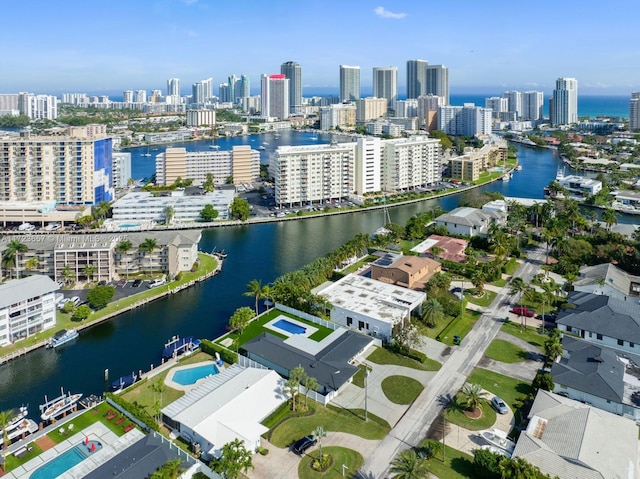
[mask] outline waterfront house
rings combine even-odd
[[[584,199],[584,194],[591,196],[596,194],[602,190],[602,182],[598,180],[577,175],[564,175],[564,170],[558,170],[556,180],[560,185],[571,193],[571,194],[579,199]]]
[[[411,249],[411,251],[416,253],[420,256],[428,256],[433,258],[437,256],[437,258],[461,263],[466,261],[465,251],[469,242],[463,239],[437,235],[430,235],[426,240],[420,243]],[[441,250],[436,256],[432,252],[432,247],[437,247]]]
[[[503,224],[506,222],[507,214],[503,212],[490,209],[480,209],[468,207],[459,207],[447,213],[442,214],[435,219],[436,225],[445,227],[450,234],[462,235],[471,237],[474,236],[487,236],[491,223]]]
[[[440,263],[427,257],[407,256],[398,253],[386,252],[370,265],[371,278],[380,281],[386,282],[411,289],[424,290],[426,284],[431,277],[442,269]]]
[[[640,293],[640,277],[632,275],[613,264],[609,263],[603,263],[598,265],[588,266],[583,266],[579,271],[580,278],[574,282],[573,287],[574,291],[610,296],[622,300],[637,300]]]

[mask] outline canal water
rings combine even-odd
[[[47,394],[49,398],[58,395],[61,387],[66,391],[98,394],[105,390],[104,372],[108,367],[110,381],[139,370],[148,370],[151,364],[158,364],[164,343],[174,335],[213,338],[223,333],[230,316],[239,306],[253,306],[253,300],[243,295],[250,280],[258,279],[267,284],[283,273],[296,269],[336,248],[359,232],[372,233],[385,223],[383,211],[376,211],[276,223],[219,228],[204,230],[200,250],[224,249],[228,254],[222,272],[204,283],[120,316],[84,331],[77,340],[56,350],[40,349],[0,367],[0,411],[28,403],[31,417],[38,417],[38,406]],[[542,198],[542,190],[555,176],[561,162],[554,150],[519,148],[518,155],[524,170],[514,173],[512,181],[495,183],[482,188],[509,196]],[[273,134],[218,140],[221,149],[228,149],[234,144],[265,144],[264,157],[279,144],[299,144],[330,141],[329,135],[322,135],[315,141],[309,133],[282,132],[277,139]],[[445,198],[389,208],[391,221],[403,224],[416,212],[428,210],[437,205],[446,210],[454,209],[464,195],[454,195]],[[153,171],[153,158],[142,156],[147,147],[132,150],[134,178],[149,177]],[[188,150],[209,149],[210,141],[184,143]]]

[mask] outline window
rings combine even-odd
[[[619,340],[618,338],[617,343],[619,346],[623,346],[624,344],[624,340],[620,339]]]
[[[596,339],[598,340],[602,340],[603,339],[602,334],[597,333],[596,335]]]
[[[571,326],[567,326],[566,329],[567,332],[572,332],[572,328]]]
[[[353,322],[353,318],[349,317],[346,318],[347,326],[352,326]]]
[[[629,342],[629,347],[633,348],[635,345],[633,342]]]

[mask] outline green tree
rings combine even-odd
[[[435,298],[431,298],[423,303],[422,308],[422,319],[428,327],[432,327],[436,326],[444,317],[444,311],[442,306],[440,302]]]
[[[487,392],[483,390],[479,384],[468,383],[463,386],[461,391],[466,407],[469,411],[475,412],[481,405],[483,400],[486,398]]]
[[[128,280],[129,263],[129,259],[128,255],[129,251],[133,248],[132,242],[126,239],[119,242],[116,246],[116,251],[122,256],[128,256],[125,263],[126,273],[126,277]]]
[[[217,473],[218,472],[223,473],[226,479],[237,479],[240,475],[241,471],[245,473],[251,468],[253,468],[252,459],[252,453],[246,449],[243,441],[237,438],[235,440],[223,446],[221,456],[215,467]]]
[[[91,308],[87,305],[81,305],[73,312],[72,316],[72,320],[77,321],[83,321],[89,317],[92,312]],[[66,306],[66,304],[74,304],[70,302],[68,302],[64,305]]]
[[[312,434],[313,436],[318,442],[319,452],[321,458],[322,456],[322,439],[326,437],[328,435],[323,427],[323,426],[318,425],[314,430]]]
[[[439,139],[441,143],[443,151],[449,149],[453,148],[453,143],[449,137],[444,131],[440,130],[433,130],[429,133],[429,137]]]
[[[255,315],[254,311],[248,307],[240,307],[234,312],[229,321],[229,325],[231,328],[239,330],[239,334],[242,335],[243,331]]]
[[[146,238],[138,247],[139,252],[143,254],[143,256],[149,254],[150,258],[149,259],[149,271],[151,271],[151,255],[155,250],[159,248],[157,240],[152,238]]]
[[[230,208],[230,214],[233,219],[238,219],[241,221],[246,221],[248,218],[251,212],[249,203],[245,198],[236,197],[233,201]]]
[[[165,223],[167,224],[171,224],[173,219],[175,215],[175,209],[173,206],[169,205],[170,206],[165,207],[164,212]]]
[[[89,264],[85,265],[82,271],[84,276],[89,282],[93,280],[93,277],[96,271],[96,267],[93,265]]]
[[[298,389],[299,385],[298,381],[294,378],[290,377],[284,384],[285,393],[290,396],[291,402],[291,410],[295,412],[296,410],[296,396]]]
[[[554,329],[549,336],[545,341],[543,345],[543,350],[548,362],[551,363],[555,361],[558,357],[562,355],[562,345],[560,333],[558,329]]]
[[[219,213],[214,207],[212,204],[206,204],[199,214],[201,220],[206,222],[210,222],[214,220],[218,217]]]
[[[393,475],[393,479],[427,479],[429,476],[428,463],[424,460],[418,457],[414,449],[408,449],[399,453],[393,460],[390,465],[390,471]]]
[[[37,270],[39,265],[39,261],[37,257],[33,257],[28,259],[25,263],[25,267],[28,271]]]
[[[520,296],[520,299],[524,293],[530,288],[524,281],[521,277],[514,277],[511,282],[511,289],[510,294],[516,296]],[[520,313],[521,324],[524,329],[524,325],[525,326],[522,319],[527,317],[521,314]],[[524,321],[526,322],[526,318]]]
[[[611,208],[606,208],[602,213],[602,219],[605,223],[607,227],[607,231],[608,229],[610,231],[612,226],[618,223],[616,212]]]
[[[316,391],[319,385],[319,384],[316,378],[308,376],[305,376],[304,380],[305,392],[305,407],[309,406],[307,402],[310,391]]]
[[[548,391],[553,391],[554,387],[554,382],[553,378],[549,372],[543,371],[538,371],[532,382],[532,386],[535,390],[542,389]]]
[[[13,412],[10,410],[0,411],[0,429],[2,430],[3,444],[3,462],[4,472],[6,472],[6,453],[9,443],[9,441],[7,429],[13,417]]]
[[[65,265],[62,270],[62,274],[64,282],[68,284],[75,280],[76,278],[75,272],[74,272],[68,264],[65,264]]]
[[[93,288],[89,292],[87,296],[87,300],[91,306],[95,309],[101,309],[105,307],[113,298],[115,294],[115,287],[108,285],[98,285]]]
[[[205,192],[210,193],[214,191],[215,190],[215,186],[214,177],[212,173],[207,173],[205,177],[205,181],[203,182],[202,186]]]
[[[7,268],[10,274],[11,267],[15,267],[16,274],[16,278],[19,278],[19,267],[18,265],[19,255],[28,252],[29,248],[23,243],[16,239],[12,239],[7,245],[2,257],[2,263],[3,267]]]
[[[180,458],[176,458],[169,461],[158,468],[150,477],[150,479],[179,479],[186,470],[182,465],[182,461]]]
[[[262,298],[263,288],[261,281],[257,279],[252,279],[247,285],[247,291],[243,293],[244,296],[255,297],[255,311],[256,317],[259,313],[258,308],[259,304],[259,300]]]
[[[474,462],[473,460],[475,477],[479,479],[499,479],[501,475],[500,466],[501,461],[504,456],[492,452],[488,450],[476,449],[474,452]]]

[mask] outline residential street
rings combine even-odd
[[[463,385],[467,377],[482,359],[485,350],[498,333],[503,320],[508,314],[510,302],[509,294],[510,288],[507,284],[498,294],[487,310],[478,321],[473,329],[464,339],[461,345],[454,348],[440,370],[406,413],[367,459],[360,472],[360,477],[368,479],[385,478],[391,461],[399,451],[418,445],[426,435],[432,424],[441,414],[445,399],[454,395]],[[528,284],[545,261],[545,248],[540,246],[529,252],[526,260],[515,273],[513,277],[520,277]]]

